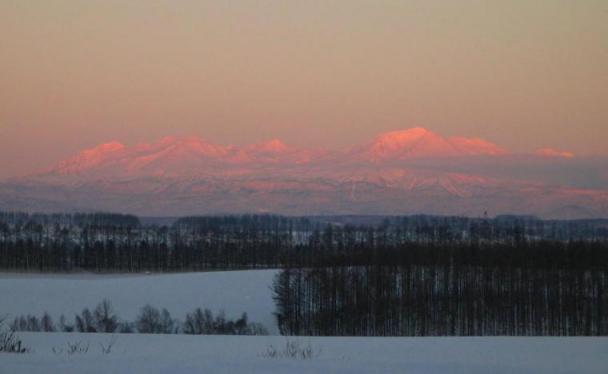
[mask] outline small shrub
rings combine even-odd
[[[13,353],[25,353],[29,351],[29,349],[25,347],[22,342],[15,333],[14,329],[5,330],[4,325],[5,318],[0,318],[0,352]]]
[[[97,331],[100,332],[112,333],[116,331],[119,325],[118,317],[116,315],[113,307],[111,303],[108,299],[104,299],[101,303],[98,304],[93,313]]]
[[[191,313],[187,313],[185,321],[174,319],[167,309],[159,309],[149,305],[142,307],[139,314],[134,322],[119,319],[114,310],[109,300],[105,299],[92,311],[85,307],[81,313],[75,315],[73,324],[69,323],[63,314],[56,324],[46,311],[40,318],[33,315],[22,315],[15,318],[11,325],[11,331],[50,332],[55,331],[89,333],[143,333],[166,334],[203,334],[208,335],[212,334],[233,335],[268,335],[268,330],[260,323],[250,322],[246,313],[242,314],[240,318],[234,319],[227,318],[223,310],[215,315],[208,309],[198,308]]]
[[[117,337],[115,336],[111,336],[109,342],[106,344],[100,343],[101,350],[103,354],[110,354],[112,351],[112,349],[117,340]]]
[[[303,344],[297,340],[292,341],[287,339],[283,348],[279,349],[275,348],[273,345],[269,345],[266,350],[260,354],[261,358],[280,359],[284,358],[302,360],[308,360],[319,357],[321,350],[315,351],[310,342]]]
[[[67,354],[67,355],[84,354],[88,353],[90,347],[90,343],[88,341],[86,344],[81,341],[77,341],[75,342],[66,342],[66,347],[53,347],[52,350],[56,355]]]
[[[246,332],[242,334],[245,335],[261,335],[266,336],[264,335],[269,335],[269,333],[265,326],[260,323],[252,322],[253,323],[249,323],[249,325],[246,330]]]
[[[123,333],[128,334],[135,333],[136,331],[133,323],[127,322],[122,322],[119,324],[118,331],[119,333]]]
[[[14,331],[5,331],[0,333],[0,352],[13,353],[24,353],[28,352],[28,348],[24,347],[22,341],[16,336]]]
[[[149,305],[142,307],[135,323],[138,332],[143,333],[170,334],[174,332],[175,328],[175,322],[167,309],[160,310]]]

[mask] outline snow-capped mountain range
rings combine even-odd
[[[165,137],[155,142],[128,146],[116,141],[105,143],[83,151],[38,174],[0,183],[0,209],[37,210],[41,211],[94,210],[128,212],[143,215],[168,215],[272,212],[282,214],[410,214],[416,213],[470,215],[513,213],[559,218],[608,217],[608,169],[602,160],[594,160],[591,167],[570,152],[546,148],[530,154],[514,154],[495,144],[479,138],[453,137],[447,139],[422,127],[380,134],[369,142],[339,151],[293,147],[275,139],[263,143],[240,146],[214,144],[197,137]]]

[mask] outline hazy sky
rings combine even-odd
[[[166,135],[199,135],[213,142],[239,144],[277,137],[296,145],[342,147],[363,141],[380,132],[419,125],[444,135],[480,136],[516,151],[529,151],[546,145],[582,153],[606,152],[608,135],[608,0],[441,1],[419,0],[269,1],[158,1],[0,0],[0,177],[25,173],[51,164],[83,148],[114,139],[128,143],[151,140]]]

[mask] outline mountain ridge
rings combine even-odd
[[[290,146],[279,139],[272,139],[268,141],[240,146],[214,144],[198,137],[165,137],[155,142],[128,146],[116,141],[101,144],[89,149],[84,150],[52,167],[48,172],[61,175],[86,173],[107,168],[122,168],[124,172],[134,172],[139,169],[152,175],[162,175],[171,174],[169,170],[163,170],[163,164],[177,174],[187,175],[193,169],[222,164],[238,165],[271,163],[307,164],[322,160],[326,156],[330,154],[339,159],[355,159],[359,162],[378,162],[425,158],[459,157],[473,155],[484,155],[491,156],[507,154],[507,151],[493,143],[477,138],[454,137],[446,139],[424,128],[418,127],[409,129],[389,132],[376,136],[372,142],[352,147],[344,152],[319,149],[309,149]],[[180,168],[180,162],[186,166]]]
[[[154,215],[212,214],[266,212],[295,215],[314,214],[413,214],[482,215],[486,210],[494,214],[531,214],[547,218],[608,218],[608,168],[599,169],[580,164],[576,156],[560,151],[517,155],[491,142],[477,138],[455,137],[445,138],[421,127],[379,134],[370,141],[339,151],[295,147],[276,139],[239,146],[215,144],[198,137],[165,137],[153,142],[129,146],[114,140],[85,150],[41,173],[0,183],[0,210],[60,211],[65,210],[97,210]],[[567,169],[577,171],[572,175],[579,180],[591,172],[595,185],[573,185],[568,175],[555,179]]]

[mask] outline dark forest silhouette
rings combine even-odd
[[[608,221],[597,220],[581,221],[544,221],[527,217],[500,217],[495,219],[421,216],[403,217],[388,217],[375,224],[354,224],[339,222],[329,219],[258,215],[204,217],[190,217],[178,219],[171,225],[143,225],[136,216],[112,214],[77,214],[33,215],[22,213],[0,213],[0,269],[22,271],[161,272],[194,271],[220,269],[273,268],[298,265],[307,266],[340,265],[347,259],[348,264],[368,265],[375,250],[389,248],[399,251],[407,251],[414,246],[443,247],[451,245],[484,245],[490,243],[497,246],[519,247],[521,243],[546,241],[557,242],[579,241],[604,243],[608,241]],[[349,221],[357,222],[356,216]]]
[[[417,336],[440,335],[608,335],[608,220],[546,221],[530,217],[504,216],[491,219],[481,218],[418,216],[373,218],[367,217],[291,217],[256,215],[181,218],[169,225],[142,224],[137,217],[127,215],[95,214],[32,215],[21,213],[0,213],[0,268],[13,271],[167,272],[267,268],[282,268],[273,285],[279,328],[284,335],[394,335]]]
[[[405,250],[390,248],[377,249],[365,266],[358,259],[349,264],[349,256],[344,256],[340,265],[317,267],[296,267],[285,269],[276,277],[273,288],[277,309],[277,318],[281,332],[290,335],[416,336],[547,335],[608,335],[608,249],[604,244],[580,242],[567,243],[545,242],[530,243],[523,242],[515,244],[456,245],[437,247],[425,245],[413,246]]]

